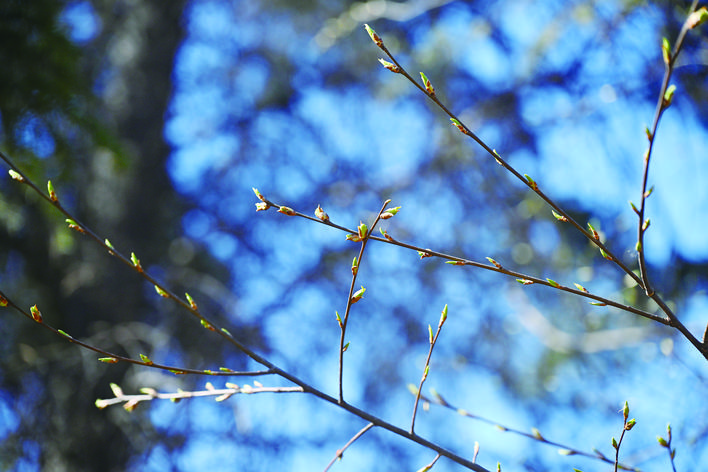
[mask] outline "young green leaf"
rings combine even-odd
[[[386,210],[386,211],[381,214],[381,219],[385,220],[390,218],[397,214],[401,207],[399,206],[397,207],[391,208]]]

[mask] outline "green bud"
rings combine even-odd
[[[265,198],[256,188],[252,188],[252,189],[257,197],[262,201],[265,202]]]
[[[420,72],[421,78],[427,93],[431,96],[435,97],[435,91],[431,83],[427,77],[423,72]]]
[[[399,73],[402,71],[399,67],[392,63],[381,58],[378,58],[379,62],[388,70],[395,73]]]
[[[672,84],[667,89],[664,95],[663,100],[663,108],[667,108],[671,105],[676,88],[676,86]]]
[[[51,180],[48,180],[47,185],[47,186],[49,197],[52,202],[57,202],[58,200],[56,193],[52,184]]]
[[[141,272],[143,271],[140,261],[137,257],[134,252],[131,252],[131,261],[138,271]]]
[[[383,42],[382,40],[374,30],[367,24],[364,25],[365,29],[374,43],[379,47],[383,47]]]
[[[446,303],[441,313],[441,316],[439,324],[442,325],[446,320],[448,316],[448,306]]]
[[[26,182],[25,181],[24,177],[19,173],[16,171],[12,169],[11,168],[8,172],[12,179],[16,180],[22,183]]]
[[[43,319],[41,313],[38,308],[36,304],[31,307],[30,308],[30,312],[32,317],[34,321],[38,323],[42,323]]]
[[[662,56],[665,64],[668,65],[670,61],[671,57],[671,48],[669,40],[665,37],[663,37],[662,40]]]
[[[556,211],[552,210],[552,213],[555,218],[559,221],[563,222],[567,222],[568,220],[568,218],[564,216],[557,213]]]
[[[185,296],[190,306],[194,311],[198,311],[198,307],[196,303],[190,295],[191,294],[189,294],[185,292]]]
[[[143,354],[140,354],[139,356],[142,362],[148,365],[152,365],[153,363],[149,357]]]
[[[524,176],[527,180],[530,187],[535,191],[539,190],[538,189],[538,186],[536,182],[527,174],[524,174]]]

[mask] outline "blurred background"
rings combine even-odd
[[[362,28],[368,22],[413,76],[423,70],[450,109],[521,172],[529,175],[582,224],[591,222],[614,252],[635,268],[636,218],[627,201],[639,202],[646,127],[651,124],[663,72],[661,37],[675,40],[691,2],[620,0],[383,1],[97,0],[90,1],[6,0],[0,4],[0,146],[38,185],[51,178],[63,204],[123,253],[135,252],[149,272],[179,294],[188,290],[202,309],[247,345],[318,388],[336,396],[339,331],[334,311],[345,312],[352,260],[360,248],[333,229],[271,211],[255,213],[253,186],[270,199],[310,215],[320,203],[334,222],[351,228],[372,220],[386,198],[402,210],[381,225],[398,240],[482,262],[491,256],[508,268],[571,286],[577,282],[597,294],[656,313],[658,308],[576,231],[555,221],[548,207],[450,124],[448,118],[405,79],[380,67],[380,52]],[[622,443],[621,461],[646,471],[669,471],[668,453],[656,443],[671,422],[678,470],[690,470],[707,461],[706,361],[676,332],[633,315],[481,270],[451,266],[393,246],[370,243],[357,282],[368,288],[364,299],[353,307],[347,335],[344,386],[347,401],[405,428],[414,404],[406,385],[419,382],[428,348],[427,331],[448,303],[449,316],[436,347],[424,393],[434,387],[450,404],[511,428],[540,431],[548,440],[614,457],[610,439],[621,435],[623,402],[628,401],[637,425]],[[321,470],[365,422],[303,394],[236,396],[219,404],[210,399],[142,404],[131,414],[117,406],[98,411],[94,399],[111,397],[111,381],[133,394],[143,386],[165,391],[198,389],[240,379],[176,376],[157,370],[96,362],[96,355],[51,335],[7,309],[0,322],[0,469],[18,471],[196,471]],[[0,289],[22,306],[39,305],[46,322],[92,344],[122,354],[195,369],[258,368],[94,244],[67,228],[61,215],[3,172],[0,182]],[[706,285],[708,255],[706,161],[708,43],[703,26],[689,34],[675,72],[676,96],[659,127],[651,170],[646,253],[654,286],[698,338],[708,320]],[[610,470],[610,465],[576,456],[564,457],[553,448],[434,406],[419,413],[415,432],[468,458],[479,441],[478,463],[490,469],[543,471]],[[433,452],[374,428],[350,448],[332,470],[417,470],[433,460]],[[442,458],[433,470],[463,470]],[[267,386],[289,385],[278,378],[258,378]]]

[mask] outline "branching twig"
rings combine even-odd
[[[542,435],[538,429],[533,428],[531,433],[509,427],[492,420],[472,413],[462,408],[457,407],[448,403],[437,391],[431,391],[434,398],[432,399],[424,395],[419,396],[424,401],[438,405],[453,411],[462,416],[482,422],[493,426],[504,432],[508,432],[534,440],[544,444],[559,448],[559,454],[566,456],[576,455],[599,460],[609,464],[615,464],[615,461],[609,458],[598,450],[594,450],[593,453],[585,452],[575,448],[553,441],[549,440]],[[625,465],[619,464],[618,469],[639,472],[639,469]],[[479,446],[475,445],[475,458]]]
[[[683,25],[676,40],[673,50],[671,50],[669,42],[665,37],[662,43],[662,54],[665,66],[665,70],[659,94],[652,126],[646,129],[646,133],[649,143],[648,148],[644,156],[644,167],[641,191],[640,206],[638,210],[632,205],[638,216],[638,230],[637,243],[638,263],[643,284],[647,296],[652,298],[655,293],[649,281],[645,259],[644,240],[644,234],[649,226],[649,219],[645,220],[646,201],[653,189],[647,190],[650,162],[655,141],[655,137],[659,122],[663,113],[671,104],[675,87],[668,87],[673,72],[676,59],[681,50],[687,32],[698,24],[693,14],[696,10],[699,0],[694,0],[689,11],[689,15]]]
[[[676,454],[676,450],[671,448],[672,435],[672,431],[669,423],[667,426],[667,440],[660,436],[657,436],[657,440],[660,445],[666,449],[669,456],[673,472],[676,472],[676,468],[675,466],[674,459]]]
[[[624,406],[622,410],[623,414],[623,429],[618,442],[613,436],[612,441],[612,445],[615,450],[614,471],[617,472],[620,466],[619,459],[619,453],[622,442],[627,431],[629,431],[634,427],[636,423],[635,419],[628,420],[629,409],[628,402],[625,401]]]
[[[0,289],[0,306],[5,307],[11,307],[26,317],[34,321],[49,331],[64,338],[70,342],[102,355],[98,360],[107,364],[114,364],[120,362],[124,362],[168,371],[177,375],[191,374],[198,375],[225,376],[254,376],[271,375],[275,373],[273,370],[253,371],[236,371],[226,367],[220,367],[218,371],[210,370],[201,370],[182,367],[164,365],[153,362],[149,357],[143,354],[139,354],[140,360],[116,354],[76,338],[61,329],[56,328],[45,322],[44,317],[39,309],[37,305],[31,306],[29,313],[22,308]]]
[[[383,237],[369,235],[369,239],[398,246],[404,248],[416,251],[424,257],[437,257],[446,260],[448,264],[474,267],[499,273],[513,278],[525,285],[535,284],[542,285],[592,300],[593,304],[602,306],[607,305],[623,310],[671,327],[671,322],[668,318],[653,314],[629,305],[626,305],[592,293],[579,284],[575,284],[575,288],[564,286],[551,279],[545,279],[525,274],[507,269],[495,260],[491,258],[487,258],[491,265],[451,255],[427,248],[417,246],[394,239],[387,231],[382,231]],[[291,209],[293,216],[298,216],[315,221],[356,236],[357,231],[335,224],[330,221],[321,221]],[[264,197],[263,198],[265,203],[270,207],[281,207]]]
[[[200,313],[194,301],[188,295],[186,302],[176,296],[144,271],[140,262],[133,253],[129,259],[119,254],[112,245],[98,236],[61,206],[52,186],[48,186],[49,196],[45,194],[25,175],[15,165],[6,155],[0,152],[0,158],[10,166],[12,178],[20,182],[26,184],[66,216],[71,227],[81,233],[89,235],[91,239],[113,255],[117,256],[139,275],[154,284],[160,296],[173,299],[199,319],[204,327],[217,333],[253,360],[267,368],[267,372],[277,375],[300,387],[300,391],[310,394],[324,401],[332,404],[372,424],[429,449],[471,470],[478,472],[489,472],[485,468],[426,439],[383,420],[378,417],[329,395],[290,373],[278,367],[270,361],[236,339],[224,328],[218,329]],[[69,341],[96,352],[105,352],[76,339],[58,329],[51,330]],[[38,309],[28,314],[12,302],[12,306],[35,321],[42,320]],[[145,365],[155,365],[149,359],[141,361],[116,356],[108,355],[122,361]],[[0,307],[9,306],[11,301],[0,291]],[[278,210],[283,214],[296,215],[294,211],[286,207],[282,207]],[[268,203],[256,192],[262,202],[258,209],[267,209]],[[353,233],[345,228],[330,224],[328,225]],[[316,221],[320,220],[297,214]],[[384,217],[381,211],[378,218]],[[204,373],[202,370],[193,373]]]
[[[428,78],[421,71],[422,85],[410,75],[387,48],[378,34],[368,25],[364,25],[373,42],[385,53],[392,62],[380,59],[383,66],[394,73],[401,74],[438,106],[449,117],[453,124],[461,132],[475,141],[499,164],[533,191],[551,207],[554,216],[560,221],[569,223],[579,231],[593,244],[598,247],[603,257],[615,263],[627,276],[631,277],[662,310],[668,317],[668,322],[662,322],[677,329],[708,360],[708,346],[699,341],[680,321],[664,301],[646,284],[645,269],[641,275],[637,275],[618,258],[600,239],[598,232],[593,229],[591,225],[586,229],[578,223],[565,211],[541,190],[537,182],[528,175],[523,175],[501,157],[499,153],[488,145],[471,130],[438,99],[434,89]],[[708,11],[704,8],[694,13],[696,0],[680,36],[681,44],[686,30],[695,27],[708,17]],[[646,196],[646,178],[648,170],[648,160],[647,160],[642,198],[642,211],[634,209],[640,216],[640,238],[646,229],[643,219],[644,200]],[[660,99],[668,102],[657,109],[657,115],[656,124],[661,113],[670,103],[671,93],[666,96],[666,88]],[[641,259],[643,255],[641,238],[637,244]],[[653,143],[653,134],[648,131],[648,135]],[[665,76],[665,84],[668,84],[668,76]],[[670,54],[665,47],[665,55]]]
[[[601,241],[598,233],[590,226],[586,229],[576,221],[564,210],[541,190],[537,182],[526,174],[522,174],[507,162],[496,150],[492,148],[465,125],[463,121],[447,108],[438,98],[428,78],[421,72],[423,86],[410,75],[387,48],[376,32],[367,25],[364,26],[374,42],[394,63],[379,59],[386,69],[402,75],[439,107],[450,119],[452,123],[458,130],[472,139],[480,146],[500,165],[509,172],[546,202],[552,209],[554,215],[558,220],[570,223],[592,243],[598,247],[603,257],[616,263],[627,275],[631,277],[641,286],[642,280],[631,270]]]
[[[370,229],[364,223],[360,223],[357,234],[353,236],[347,235],[350,240],[361,243],[359,254],[352,264],[352,279],[350,287],[345,312],[343,320],[337,315],[341,333],[339,347],[339,364],[338,373],[339,399],[340,403],[344,403],[343,388],[343,367],[344,353],[346,349],[344,342],[348,323],[352,305],[361,299],[366,288],[362,287],[355,295],[354,290],[359,269],[370,234],[378,223],[391,200],[390,199],[385,201]]]

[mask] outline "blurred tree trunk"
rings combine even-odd
[[[119,251],[129,254],[134,251],[156,265],[166,256],[169,243],[179,232],[181,207],[164,168],[170,150],[163,137],[164,116],[170,97],[174,57],[183,36],[181,22],[186,1],[153,2],[96,0],[92,4],[101,21],[99,36],[80,49],[83,68],[98,97],[107,132],[115,134],[123,153],[106,146],[81,144],[68,150],[62,165],[54,155],[36,165],[20,160],[19,165],[43,168],[37,175],[60,174],[62,179],[54,183],[70,207],[102,236],[107,236]],[[118,382],[126,367],[100,365],[95,357],[44,333],[12,313],[13,319],[1,322],[5,338],[0,373],[0,391],[11,392],[13,407],[20,420],[18,429],[2,444],[0,465],[13,468],[20,457],[51,471],[102,470],[126,470],[129,460],[150,444],[150,427],[146,417],[108,414],[95,408],[94,399],[108,396],[108,382]],[[14,272],[8,256],[3,289],[12,284],[18,291],[7,293],[23,304],[39,304],[49,323],[79,338],[94,336],[98,344],[124,354],[127,344],[106,345],[110,328],[141,319],[152,309],[144,294],[144,283],[76,234],[70,234],[71,242],[58,245],[57,238],[66,237],[66,228],[55,229],[62,219],[30,198],[30,208],[26,208],[16,187],[9,188],[25,219],[23,228],[10,235],[3,226],[2,241],[22,259]],[[28,78],[50,73],[28,59],[19,58],[12,73]],[[8,128],[7,98],[0,97],[6,135]],[[95,110],[84,109],[87,124],[97,114]],[[23,18],[4,18],[8,24],[22,24]],[[57,17],[36,28],[51,28]],[[30,113],[46,112],[26,105]],[[52,94],[52,90],[37,90],[41,94]],[[14,47],[10,44],[1,44],[0,49]],[[151,345],[151,339],[143,339],[145,345]],[[47,10],[58,15],[57,7]]]

